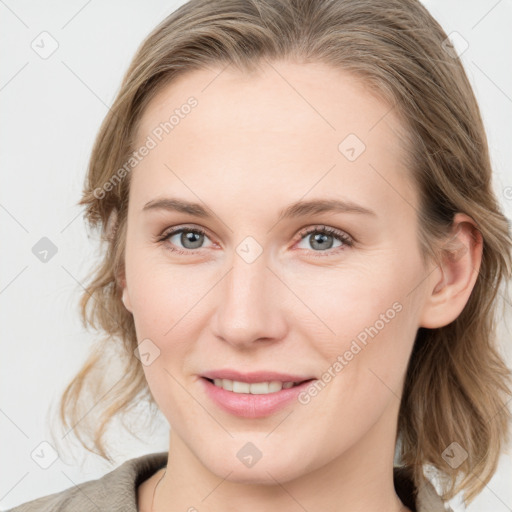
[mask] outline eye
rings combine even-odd
[[[350,236],[343,232],[336,229],[325,226],[316,226],[300,233],[300,243],[309,241],[314,252],[328,252],[328,254],[337,253],[339,251],[327,251],[332,248],[340,248],[352,246],[354,242]],[[338,245],[334,245],[336,239],[340,242]]]
[[[336,229],[325,226],[315,226],[299,233],[300,238],[299,243],[309,241],[314,252],[327,252],[327,255],[338,252],[346,247],[352,246],[354,242],[350,236],[343,232]],[[163,235],[155,237],[157,242],[166,242],[166,248],[174,252],[181,254],[190,254],[192,251],[204,248],[203,246],[204,240],[209,238],[203,229],[196,227],[181,226],[166,232]],[[333,248],[341,248],[336,251],[328,251]],[[339,241],[338,245],[335,245],[335,240]]]
[[[205,239],[209,239],[205,231],[199,228],[181,227],[168,231],[156,240],[160,242],[170,242],[165,246],[170,250],[182,254],[186,254],[197,249],[201,249]],[[179,245],[180,243],[183,248],[182,250]]]

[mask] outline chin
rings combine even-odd
[[[238,458],[235,452],[233,459],[224,457],[212,464],[212,454],[207,460],[203,460],[203,464],[213,473],[217,475],[218,477],[234,483],[260,485],[275,485],[276,481],[283,483],[299,477],[308,472],[308,469],[303,464],[299,465],[296,455],[288,460],[278,450],[276,453],[262,454],[260,459],[251,465],[247,465]]]

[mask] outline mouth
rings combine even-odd
[[[213,379],[205,377],[200,377],[215,386],[224,390],[240,394],[250,394],[257,395],[278,393],[284,389],[288,389],[299,386],[312,381],[316,379],[313,378],[299,381],[270,381],[254,382],[250,383],[228,379]]]
[[[249,419],[263,418],[276,413],[283,408],[299,405],[298,397],[317,379],[313,378],[294,381],[280,381],[246,382],[227,379],[220,379],[202,376],[199,380],[203,385],[203,390],[211,402],[224,411],[234,416]]]

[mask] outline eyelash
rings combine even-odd
[[[334,253],[338,253],[347,247],[351,247],[354,245],[354,241],[350,236],[339,230],[325,226],[315,226],[303,231],[298,234],[299,238],[297,243],[301,241],[311,234],[316,233],[324,234],[336,237],[343,243],[343,246],[338,247],[334,250],[318,251],[310,250],[310,252],[318,253],[318,257],[330,256]],[[162,235],[156,237],[156,243],[164,243],[171,237],[182,232],[189,232],[198,233],[209,238],[210,238],[204,229],[196,227],[192,228],[187,226],[183,226],[167,232]],[[201,249],[182,249],[173,247],[169,244],[166,244],[166,249],[176,253],[186,255]]]

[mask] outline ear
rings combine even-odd
[[[121,299],[126,309],[131,313],[132,313],[130,300],[126,283],[126,277],[124,264],[122,268],[119,272],[115,277],[118,285],[122,291],[122,295]],[[118,228],[118,211],[114,208],[110,214],[106,224],[104,232],[104,236],[106,240],[111,242],[115,235]]]
[[[119,281],[122,291],[122,295],[121,299],[126,309],[131,313],[133,313],[132,310],[131,302],[129,296],[129,292],[126,284],[126,280],[124,276],[124,272],[123,271],[123,275],[119,280]]]
[[[117,283],[119,287],[122,291],[121,299],[126,309],[131,313],[133,313],[126,280],[126,275],[124,265],[116,277]]]
[[[104,239],[107,241],[112,241],[116,233],[118,226],[118,213],[116,208],[113,208],[109,216],[105,225],[104,232]]]
[[[462,213],[457,213],[454,217],[451,234],[442,246],[441,253],[441,262],[430,276],[426,298],[420,318],[420,327],[433,328],[443,327],[456,319],[464,308],[470,296],[477,278],[481,263],[483,247],[483,238],[473,219]]]

